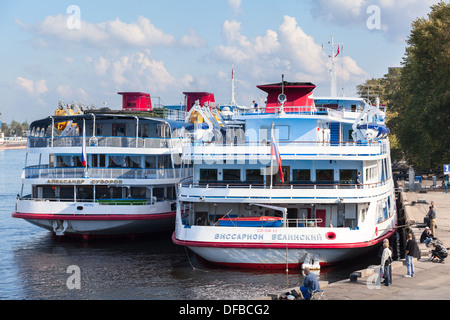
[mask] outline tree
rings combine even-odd
[[[442,163],[450,163],[450,130],[449,126],[450,84],[450,5],[442,2],[432,6],[428,18],[420,18],[415,20],[412,25],[412,30],[407,42],[406,53],[402,63],[403,67],[400,79],[400,89],[394,98],[394,109],[397,113],[396,117],[392,120],[393,128],[409,163],[420,169],[442,169]]]
[[[396,136],[395,123],[391,119],[397,119],[398,115],[398,111],[400,80],[402,68],[394,67],[388,69],[388,73],[382,78],[368,80],[363,84],[357,86],[357,91],[360,97],[368,99],[374,104],[377,96],[380,100],[380,104],[387,106],[387,124],[390,129],[389,137],[391,149],[391,155],[394,162],[400,161],[404,158],[404,154]]]
[[[450,5],[440,2],[432,6],[428,18],[418,18],[413,22],[411,33],[407,41],[408,45],[402,62],[403,68],[389,68],[389,72],[383,78],[369,80],[364,84],[357,87],[360,97],[367,97],[367,88],[379,95],[381,104],[387,104],[388,125],[391,131],[390,138],[391,148],[398,152],[393,152],[393,159],[399,161],[398,157],[403,157],[411,165],[419,169],[434,170],[442,170],[442,165],[450,163],[450,123],[449,119],[450,107]],[[370,97],[373,103],[374,98]]]
[[[380,98],[380,102],[381,104],[385,104],[383,100],[384,96],[383,94],[384,88],[383,78],[379,78],[377,79],[373,78],[368,80],[363,84],[357,86],[357,92],[360,97],[363,98],[370,100],[373,104],[375,102],[375,98],[378,97]]]
[[[11,123],[10,127],[10,131],[9,135],[11,136],[15,136],[19,137],[23,135],[23,129],[22,124],[14,120]]]

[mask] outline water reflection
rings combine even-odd
[[[304,279],[301,270],[277,270],[273,271],[261,270],[247,270],[223,268],[212,265],[200,260],[191,251],[171,243],[170,235],[163,239],[156,238],[132,240],[127,239],[89,242],[81,242],[77,240],[62,240],[54,237],[48,231],[24,242],[13,251],[17,279],[20,289],[8,298],[31,299],[173,299],[179,300],[190,299],[194,300],[217,299],[248,299],[275,291],[300,285]],[[357,269],[354,262],[350,265],[344,264],[329,268],[321,268],[319,279],[333,281],[348,277],[349,273]],[[72,265],[80,266],[81,274],[81,289],[69,289],[65,283],[71,274],[67,274],[67,268]],[[367,266],[367,257],[360,262]]]
[[[0,184],[0,251],[0,299],[135,299],[174,299],[178,300],[235,299],[248,299],[283,289],[300,285],[303,281],[303,276],[300,270],[291,270],[287,273],[283,270],[270,271],[266,270],[248,270],[221,268],[201,261],[189,250],[172,243],[170,234],[150,238],[107,240],[87,242],[76,240],[57,238],[47,231],[19,219],[12,218],[11,213],[14,209],[15,198],[20,189],[20,175],[25,154],[24,150],[0,152],[0,179],[9,183]],[[319,280],[334,281],[346,278],[355,270],[364,268],[371,264],[379,264],[377,252],[373,252],[368,255],[330,268],[322,268]],[[69,289],[66,285],[66,280],[72,275],[67,273],[67,268],[72,265],[80,266],[81,289]]]

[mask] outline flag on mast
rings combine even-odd
[[[337,54],[335,56],[336,58],[339,54],[340,52],[339,45],[337,49]]]
[[[282,170],[282,162],[281,155],[280,155],[278,147],[275,140],[273,127],[272,125],[271,140],[271,158],[272,160],[274,156],[275,158],[277,163],[278,171],[280,175],[280,180],[281,178],[282,183],[284,183],[284,178]]]
[[[82,147],[82,166],[86,168],[87,168],[87,160],[86,143],[86,139],[85,124],[85,120],[83,120],[83,130]]]

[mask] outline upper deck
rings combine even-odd
[[[184,125],[179,122],[162,119],[128,115],[110,114],[86,114],[82,115],[62,116],[53,116],[33,122],[30,126],[31,133],[28,142],[29,152],[38,153],[50,153],[54,152],[67,153],[72,153],[80,149],[83,143],[83,127],[85,131],[86,144],[88,151],[99,153],[159,153],[181,146],[179,130]]]
[[[342,142],[338,141],[334,142],[313,141],[284,141],[278,143],[278,149],[283,160],[357,160],[361,161],[366,160],[375,160],[385,158],[389,155],[389,141],[360,142]],[[233,164],[233,161],[251,161],[255,163],[260,162],[265,164],[269,163],[272,156],[270,142],[264,141],[235,143],[231,144],[220,142],[202,142],[191,144],[183,147],[182,157],[185,161],[189,161],[199,165],[206,161],[206,164],[217,163],[224,163]]]

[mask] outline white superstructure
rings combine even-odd
[[[182,124],[164,119],[123,113],[78,112],[66,112],[35,121],[31,124],[25,164],[22,175],[22,190],[18,196],[13,217],[22,218],[34,224],[52,231],[57,235],[77,235],[86,238],[97,236],[136,235],[173,230],[175,218],[176,186],[180,179],[188,175],[190,169],[181,169],[180,162]]]
[[[395,232],[397,216],[390,158],[390,150],[384,114],[378,105],[373,106],[358,98],[312,98],[312,92],[315,86],[310,83],[283,82],[258,87],[268,93],[267,104],[261,108],[242,113],[236,110],[230,120],[224,122],[222,134],[217,133],[207,141],[203,140],[195,141],[183,148],[182,160],[193,168],[193,176],[179,181],[176,226],[173,241],[177,244],[186,246],[203,258],[211,262],[228,266],[250,268],[283,268],[300,266],[308,255],[318,257],[321,265],[328,265],[350,258],[371,248]]]

